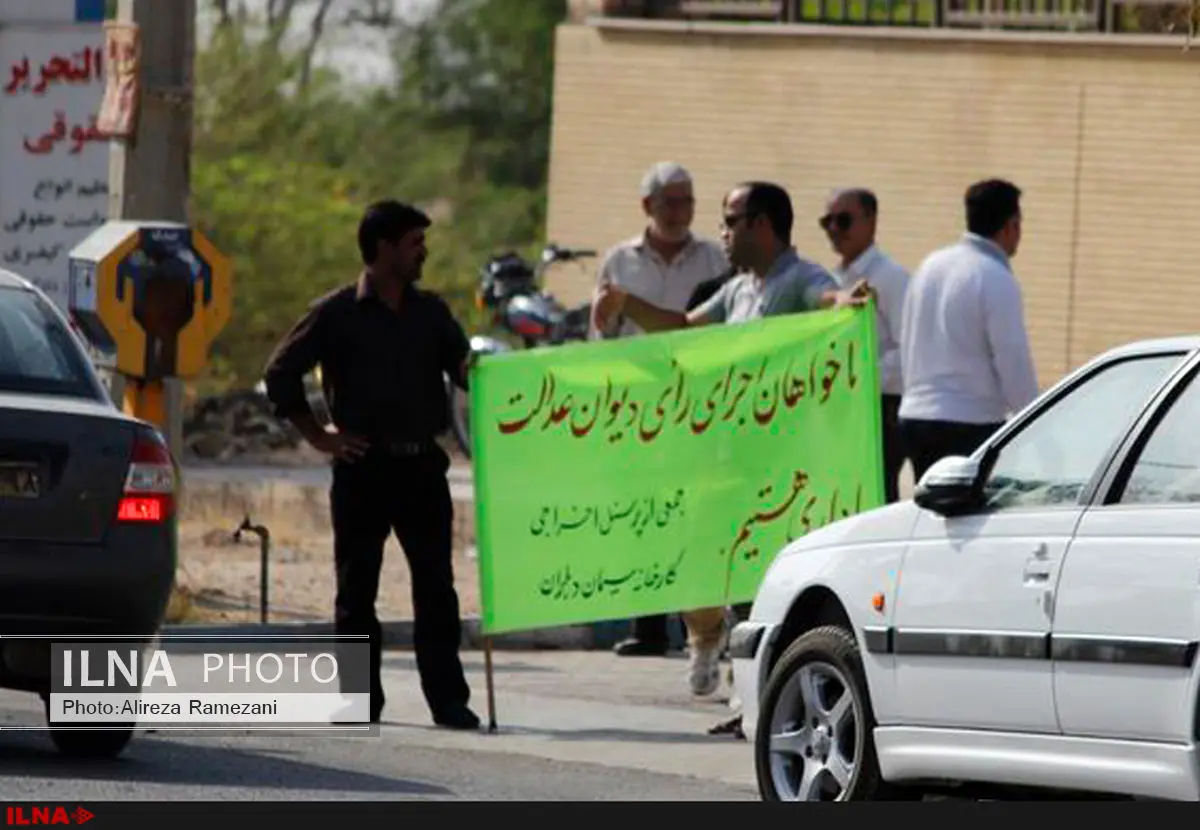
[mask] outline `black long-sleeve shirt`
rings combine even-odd
[[[311,412],[304,391],[303,376],[320,363],[322,380],[332,419],[339,430],[361,436],[372,442],[428,442],[448,428],[448,405],[443,373],[448,373],[462,389],[467,386],[461,369],[469,351],[468,339],[446,304],[439,296],[408,286],[396,312],[379,300],[365,275],[355,283],[336,290],[318,299],[282,340],[267,363],[264,381],[276,415],[284,419]]]

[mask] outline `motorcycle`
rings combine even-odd
[[[567,249],[550,242],[543,250],[535,267],[513,251],[491,257],[480,270],[475,304],[480,311],[490,311],[492,324],[501,332],[516,338],[527,349],[587,339],[591,306],[590,301],[568,308],[539,286],[546,269],[556,263],[581,262],[598,256],[596,251]],[[469,396],[447,377],[451,427],[459,447],[467,458],[471,457],[469,413]],[[487,335],[477,335],[471,338],[471,351],[478,356],[512,351],[513,347],[504,338]]]

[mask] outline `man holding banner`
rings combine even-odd
[[[859,280],[849,290],[841,290],[830,272],[815,262],[800,257],[790,242],[794,216],[789,195],[781,186],[765,182],[750,182],[736,186],[724,199],[721,235],[730,264],[742,273],[727,282],[703,304],[687,313],[658,307],[612,284],[601,287],[597,294],[593,312],[598,325],[606,326],[620,314],[646,331],[655,332],[716,323],[738,323],[770,316],[867,303],[870,295],[865,280]]]
[[[900,500],[900,475],[907,457],[900,436],[898,414],[903,390],[899,342],[903,309],[909,278],[907,271],[883,251],[876,241],[879,203],[875,194],[866,188],[845,188],[834,192],[828,200],[825,212],[818,221],[842,261],[832,269],[833,276],[844,286],[859,278],[869,280],[877,297],[876,315],[882,412],[882,439],[886,501],[891,504]]]
[[[592,309],[597,326],[604,327],[620,314],[650,333],[711,324],[735,324],[767,317],[822,309],[867,304],[872,294],[865,280],[860,280],[847,290],[842,290],[832,275],[820,265],[799,256],[791,242],[794,212],[786,189],[774,183],[755,181],[739,184],[724,197],[721,227],[722,241],[731,266],[741,272],[721,286],[712,297],[688,313],[657,307],[611,283],[600,287]],[[688,633],[702,636],[705,630],[722,632],[724,625],[724,608],[714,608],[691,612],[689,623],[697,629]],[[741,714],[709,730],[713,734],[741,734]],[[742,620],[748,615],[749,607],[745,604],[734,609]]]
[[[687,311],[688,301],[700,287],[729,271],[729,263],[719,243],[696,235],[691,230],[695,209],[692,175],[676,162],[657,162],[646,173],[641,183],[641,203],[648,222],[642,234],[613,247],[603,259],[597,277],[598,289],[613,284],[645,301],[676,311]],[[714,638],[708,628],[702,628],[695,637],[689,624],[689,684],[694,695],[709,695],[719,686],[720,629]],[[659,614],[634,620],[633,636],[617,644],[615,651],[620,656],[664,655],[668,649],[667,615]],[[633,320],[616,320],[602,327],[593,319],[592,336],[604,339],[635,336],[644,332]]]

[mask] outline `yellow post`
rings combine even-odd
[[[165,431],[167,427],[167,405],[165,385],[160,381],[150,381],[128,378],[125,385],[124,411],[132,416],[149,421]]]

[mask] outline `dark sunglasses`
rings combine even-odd
[[[727,214],[722,216],[722,228],[732,230],[742,219],[747,218],[748,214],[744,212],[737,214]]]
[[[835,229],[841,232],[848,230],[855,223],[855,217],[848,212],[840,212],[835,214],[827,214],[819,218],[819,225],[828,232]]]

